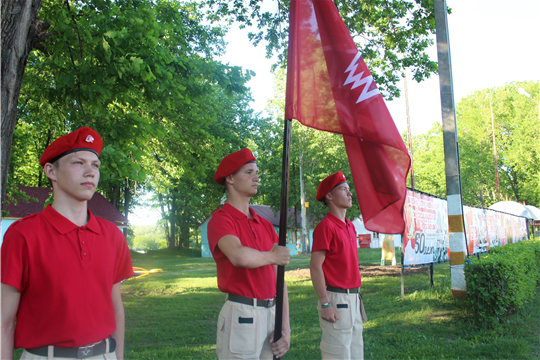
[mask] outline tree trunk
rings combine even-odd
[[[176,201],[174,192],[171,192],[171,208],[169,213],[170,233],[170,238],[168,242],[168,245],[169,249],[174,249],[176,245],[176,213]]]
[[[50,25],[37,19],[37,15],[42,5],[42,0],[3,0],[1,7],[1,20],[2,24],[1,47],[1,107],[0,111],[1,125],[1,153],[0,163],[1,173],[0,182],[2,203],[5,196],[13,133],[17,120],[17,108],[22,80],[29,53]]]
[[[42,184],[44,173],[44,172],[40,170],[39,172],[38,183],[38,187],[42,187],[43,183]],[[49,146],[51,138],[51,131],[52,130],[48,129],[47,138],[45,146],[43,149],[44,150]],[[39,149],[37,145],[36,148],[38,151],[39,154]]]
[[[180,231],[180,243],[183,248],[189,248],[190,242],[190,231],[189,224],[182,216],[182,218],[179,225]]]
[[[160,206],[162,217],[163,219],[167,219],[168,218],[164,208],[163,199],[163,198],[162,194],[158,193],[158,199]],[[168,222],[168,220],[166,220],[163,224],[165,231],[165,235],[167,242],[167,243],[169,247],[170,238]]]
[[[128,218],[130,202],[130,188],[129,179],[126,179],[126,186],[124,190],[124,214],[126,218]],[[123,229],[124,235],[127,236],[127,227]]]
[[[117,190],[118,186],[116,184],[112,189],[112,200],[111,202],[114,207],[118,209],[118,205],[117,200],[118,199],[117,194]]]

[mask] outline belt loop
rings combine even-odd
[[[111,339],[110,335],[109,337],[105,339],[105,347],[106,345],[105,352],[106,354],[109,353],[110,345],[110,337]]]
[[[255,298],[253,298],[253,307],[255,311],[257,308],[257,299]]]
[[[49,344],[47,351],[48,349],[47,358],[49,360],[53,360],[54,358],[54,346],[50,345]]]

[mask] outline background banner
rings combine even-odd
[[[450,253],[448,239],[448,216],[446,200],[408,189],[404,208],[405,230],[403,236],[404,266],[413,266],[448,261]],[[526,218],[486,209],[464,206],[463,210],[468,250],[470,255],[484,252],[495,246],[502,246],[527,239],[527,223]]]

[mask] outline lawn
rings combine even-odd
[[[401,301],[400,276],[363,276],[362,292],[368,317],[364,331],[365,359],[538,359],[540,355],[540,295],[524,308],[518,310],[496,329],[477,329],[466,311],[465,301],[451,297],[449,263],[434,266],[434,288],[430,287],[429,272],[414,275],[412,270],[406,270],[405,285],[405,298]],[[165,272],[123,283],[122,288],[126,317],[126,359],[215,359],[216,321],[225,297],[217,288],[215,264],[212,259],[191,257],[191,252],[160,250],[144,254],[133,253],[133,264],[147,269],[160,268]],[[309,255],[292,256],[286,277],[289,291],[292,330],[291,349],[283,359],[320,359],[319,345],[320,333],[316,308],[317,298],[306,270],[309,265]],[[370,265],[380,265],[380,249],[359,249],[360,264],[365,274],[373,275]]]

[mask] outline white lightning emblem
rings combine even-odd
[[[377,87],[369,92],[368,90],[373,82],[373,77],[370,75],[362,79],[363,71],[358,74],[353,76],[358,66],[357,62],[361,56],[359,51],[350,64],[345,73],[349,72],[348,76],[344,84],[345,85],[354,82],[351,88],[351,90],[356,88],[361,85],[365,84],[365,85],[356,103],[358,103],[376,95],[380,93]]]

